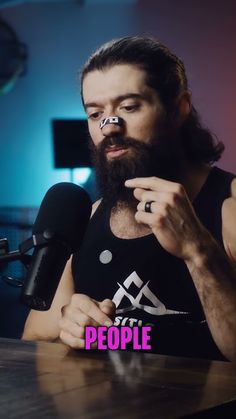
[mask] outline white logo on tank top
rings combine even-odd
[[[137,308],[142,310],[150,314],[155,315],[180,314],[189,314],[186,312],[181,312],[167,309],[165,306],[149,288],[149,281],[145,284],[137,274],[134,270],[127,278],[126,278],[122,285],[118,283],[119,288],[112,299],[116,306],[117,307],[116,314],[123,313],[133,310]],[[139,291],[136,297],[130,294],[128,291],[131,285],[136,287]],[[124,308],[118,308],[122,301],[126,297],[130,302],[132,304]],[[150,305],[144,304],[139,303],[143,297],[150,301]]]

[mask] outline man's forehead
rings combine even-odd
[[[116,65],[103,70],[96,70],[92,71],[85,76],[82,87],[84,102],[90,102],[102,100],[104,96],[117,97],[123,96],[131,94],[142,95],[144,91],[148,88],[145,81],[146,76],[144,71],[135,66],[123,64],[125,65]]]

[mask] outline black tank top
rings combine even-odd
[[[95,299],[100,301],[106,298],[113,299],[117,308],[114,325],[137,326],[153,325],[151,343],[153,352],[172,355],[204,357],[218,359],[223,359],[214,342],[209,331],[201,304],[193,282],[185,263],[180,259],[171,255],[163,249],[153,234],[134,239],[120,239],[113,235],[110,228],[110,210],[106,210],[100,205],[91,219],[82,246],[79,251],[73,255],[72,264],[72,270],[75,286],[75,292],[86,294]],[[223,247],[221,228],[221,209],[223,201],[230,196],[230,186],[234,175],[215,167],[211,171],[199,194],[193,203],[196,213],[203,224]]]

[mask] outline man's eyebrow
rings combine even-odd
[[[135,93],[129,93],[121,95],[120,95],[114,98],[113,100],[116,102],[120,102],[127,99],[141,99],[145,97],[146,96],[141,94]],[[90,107],[97,107],[102,106],[98,103],[100,102],[89,102],[84,104],[85,109],[89,108]]]

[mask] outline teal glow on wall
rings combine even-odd
[[[90,175],[91,175],[92,171],[92,169],[88,168],[82,168],[78,169],[74,169],[73,172],[73,179],[74,183],[76,183],[82,186],[84,186],[88,180]]]
[[[0,98],[0,141],[1,145],[0,160],[1,173],[0,182],[0,206],[38,206],[46,192],[52,185],[58,182],[71,180],[70,169],[54,169],[53,147],[51,132],[51,120],[56,118],[69,119],[76,119],[85,117],[80,98],[80,92],[78,71],[91,53],[100,44],[112,38],[132,34],[133,22],[135,20],[134,5],[122,2],[115,5],[109,3],[80,6],[76,3],[26,3],[1,11],[4,19],[13,27],[20,38],[28,47],[29,54],[27,74],[18,81],[12,91]],[[81,173],[75,173],[76,181],[85,182],[81,177]],[[116,15],[116,20],[110,17]]]

